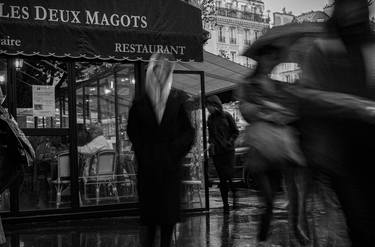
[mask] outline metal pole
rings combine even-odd
[[[70,146],[70,160],[71,192],[72,208],[79,208],[79,189],[78,176],[79,178],[78,170],[78,166],[77,135],[77,125],[76,121],[77,117],[76,110],[76,86],[74,66],[74,62],[68,62],[67,66],[68,72],[68,78],[69,100],[68,98],[69,106],[69,119],[70,141],[71,139]]]
[[[207,126],[206,119],[206,114],[205,107],[206,109],[205,94],[205,76],[203,71],[200,72],[201,86],[201,98],[202,118],[202,125],[203,145],[204,164],[204,168],[205,188],[205,198],[206,210],[210,210],[209,197],[209,189],[208,185],[209,181],[208,174],[208,165],[207,144],[207,134],[206,130]]]

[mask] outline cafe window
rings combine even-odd
[[[69,128],[68,100],[67,71],[66,63],[54,60],[24,59],[21,67],[17,68],[16,79],[16,91],[17,121],[20,127],[28,129],[31,128],[39,129],[50,128]]]
[[[20,186],[19,199],[20,209],[23,211],[49,209],[54,209],[71,207],[71,184],[69,150],[70,142],[68,136],[27,136],[35,151],[36,156],[31,167],[25,167],[23,184]]]
[[[79,178],[79,190],[81,206],[88,206],[121,203],[137,202],[136,179],[136,172],[137,168],[134,159],[134,155],[126,131],[126,127],[129,109],[134,95],[135,89],[134,64],[116,64],[100,63],[96,64],[84,63],[78,63],[77,67],[83,68],[85,75],[81,78],[77,79],[76,93],[77,105],[77,135]]]

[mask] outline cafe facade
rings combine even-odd
[[[145,68],[152,53],[171,53],[181,65],[203,61],[203,35],[200,10],[182,1],[172,0],[112,0],[52,1],[34,0],[0,0],[0,84],[2,93],[7,96],[3,106],[11,113],[35,149],[36,157],[31,167],[25,167],[24,183],[6,190],[0,197],[0,215],[6,221],[23,221],[27,220],[79,218],[114,215],[137,215],[138,202],[137,195],[137,164],[126,131],[128,113],[133,99],[144,94]],[[196,143],[184,160],[183,197],[183,208],[187,211],[203,211],[209,209],[207,179],[206,133],[204,103],[204,73],[200,71],[185,71],[175,70],[175,77],[188,78],[201,86],[200,95],[191,96],[189,111],[197,132]],[[90,154],[79,154],[78,148],[86,145],[90,140],[88,133],[93,128],[100,128],[111,147],[107,150]]]

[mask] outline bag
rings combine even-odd
[[[255,150],[266,159],[272,163],[281,163],[287,161],[303,166],[306,166],[306,162],[304,157],[299,147],[295,131],[291,127],[285,126],[276,125],[271,123],[265,122],[256,122],[246,128],[246,143],[250,148]]]

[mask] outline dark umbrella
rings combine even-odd
[[[316,23],[306,22],[304,23],[294,23],[275,27],[269,30],[249,47],[242,55],[258,61],[260,57],[271,50],[280,52],[283,62],[296,62],[301,61],[306,53],[306,49],[310,47],[314,39],[325,34],[325,23]]]

